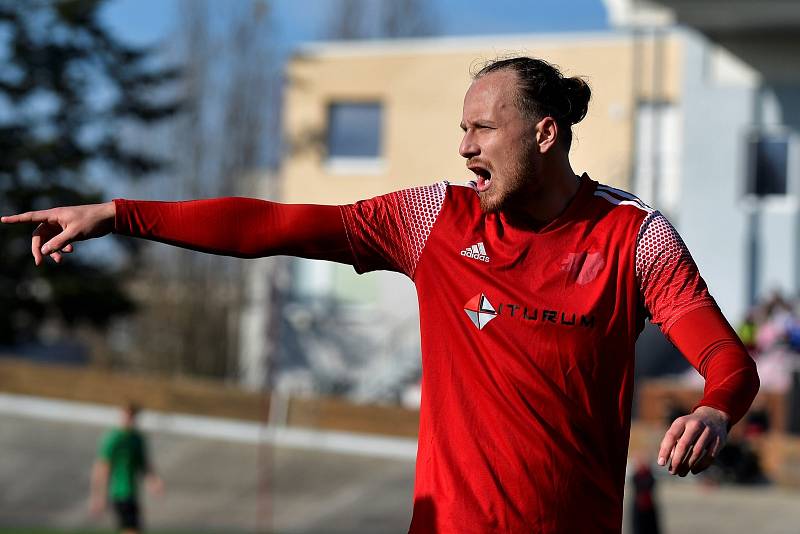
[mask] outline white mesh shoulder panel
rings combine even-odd
[[[636,273],[643,302],[651,317],[651,321],[661,327],[663,332],[668,332],[678,319],[686,313],[698,307],[716,305],[710,294],[687,247],[677,231],[661,213],[653,212],[642,222],[636,249]]]
[[[435,184],[407,189],[399,192],[402,215],[402,219],[405,223],[403,238],[400,243],[402,248],[401,253],[397,259],[403,266],[406,273],[413,274],[434,225],[442,208],[448,184],[445,180]]]
[[[644,286],[646,275],[652,271],[656,262],[660,270],[669,271],[676,266],[683,259],[690,257],[688,250],[679,234],[666,218],[658,211],[653,211],[643,220],[638,234],[636,250],[636,276]]]

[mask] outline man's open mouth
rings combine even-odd
[[[487,190],[491,184],[492,177],[491,173],[487,168],[480,165],[471,165],[467,167],[475,174],[476,178],[476,187],[479,192],[483,192]]]

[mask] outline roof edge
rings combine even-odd
[[[470,37],[458,36],[340,41],[327,41],[309,42],[299,45],[292,54],[292,58],[313,57],[356,57],[361,56],[414,54],[483,51],[490,47],[502,51],[529,48],[533,46],[550,47],[562,47],[567,43],[613,44],[618,41],[632,38],[635,29],[613,28],[607,30],[568,32],[544,32],[525,34],[505,34]],[[662,29],[669,33],[681,31],[677,26]]]

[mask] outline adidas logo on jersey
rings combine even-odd
[[[461,256],[463,256],[481,261],[488,263],[490,259],[486,252],[483,242],[478,242],[480,243],[475,244],[470,247],[468,247],[460,252]]]

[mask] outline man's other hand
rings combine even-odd
[[[51,256],[55,262],[60,263],[63,253],[72,252],[73,248],[72,242],[104,236],[114,229],[115,207],[113,201],[99,204],[53,208],[47,210],[33,211],[15,215],[0,217],[0,223],[16,223],[35,222],[39,224],[33,233],[31,244],[31,251],[37,266],[42,263],[44,256]]]
[[[677,475],[683,477],[690,471],[694,474],[700,473],[711,465],[727,440],[729,417],[725,412],[706,406],[700,406],[691,414],[680,417],[674,421],[662,440],[658,457],[658,464],[662,466],[668,466],[670,474]]]

